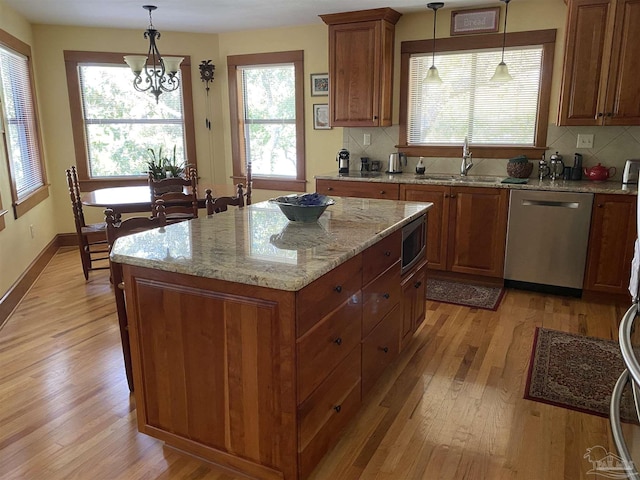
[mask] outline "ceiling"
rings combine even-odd
[[[145,29],[148,25],[148,14],[141,6],[149,2],[159,7],[153,14],[154,26],[161,31],[216,33],[232,31],[320,23],[318,15],[323,14],[383,7],[391,7],[402,13],[425,11],[427,0],[343,0],[0,0],[25,17],[31,24],[38,24]],[[444,8],[456,8],[499,4],[498,0],[447,0]]]

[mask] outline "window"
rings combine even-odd
[[[407,64],[403,71],[401,101],[401,132],[400,143],[404,151],[413,155],[457,156],[466,135],[476,156],[505,158],[520,153],[531,155],[541,154],[546,145],[552,60],[555,35],[553,31],[523,32],[508,35],[505,59],[513,80],[505,84],[496,84],[489,81],[501,59],[501,37],[494,35],[479,35],[472,38],[451,38],[439,40],[436,46],[435,63],[443,80],[442,84],[427,84],[422,81],[432,63],[430,42],[402,42],[402,61]]]
[[[175,91],[162,93],[157,104],[154,96],[148,92],[138,92],[133,87],[133,75],[123,60],[124,54],[65,51],[65,57],[78,173],[81,185],[87,190],[115,184],[121,185],[146,183],[147,162],[151,159],[148,148],[157,152],[160,147],[167,154],[171,155],[175,146],[177,159],[185,159],[185,163],[195,163],[195,146],[191,93],[191,79],[182,67],[180,73],[181,87]],[[189,70],[189,61],[185,58],[182,66]]]
[[[1,123],[11,178],[11,190],[14,215],[17,218],[46,198],[48,194],[38,126],[37,111],[31,64],[31,52],[29,46],[4,31],[0,31],[0,96],[3,120]]]
[[[254,188],[300,191],[305,191],[304,132],[303,51],[228,56],[233,162],[234,179],[241,180],[246,174],[246,165],[250,163]]]

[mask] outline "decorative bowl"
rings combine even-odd
[[[527,178],[531,175],[533,168],[533,163],[529,162],[508,162],[507,165],[507,172],[510,177],[519,178]]]
[[[329,197],[316,193],[299,195],[295,194],[270,199],[269,202],[277,204],[281,211],[290,221],[301,222],[315,222],[324,212],[328,206],[332,205],[336,202]]]

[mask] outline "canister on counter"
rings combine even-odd
[[[563,172],[563,180],[571,180],[572,178],[572,167],[566,166],[565,165]]]

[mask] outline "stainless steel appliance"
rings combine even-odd
[[[401,273],[403,274],[411,269],[420,259],[426,248],[426,215],[423,215],[402,228],[402,255]]]
[[[349,170],[349,162],[350,154],[348,150],[343,148],[337,153],[336,160],[339,164],[339,174],[348,174]]]
[[[556,180],[562,178],[565,166],[562,159],[564,157],[557,152],[551,155],[549,161],[549,169],[550,173],[549,173],[551,180]]]
[[[402,161],[404,160],[405,167],[407,164],[407,156],[403,153],[398,152],[389,154],[389,160],[388,173],[402,173]]]
[[[632,184],[638,184],[639,173],[640,169],[640,159],[630,159],[626,160],[622,180],[623,185]]]
[[[575,296],[581,296],[585,266],[593,198],[593,194],[587,193],[512,190],[510,197],[504,276],[506,285]]]

